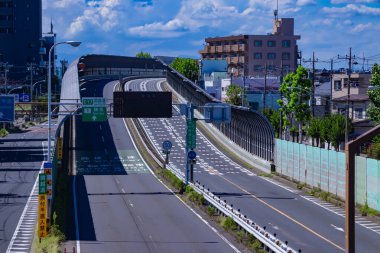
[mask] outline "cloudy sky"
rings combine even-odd
[[[139,51],[149,52],[153,55],[160,55],[177,56],[199,58],[198,53],[206,37],[246,34],[264,34],[271,32],[273,21],[273,11],[276,7],[276,0],[43,0],[43,31],[48,32],[50,28],[50,19],[53,20],[55,31],[58,35],[58,41],[65,40],[78,40],[84,43],[77,49],[66,46],[60,46],[59,57],[71,61],[80,55],[93,53],[134,56]],[[349,47],[353,47],[353,54],[357,55],[360,68],[363,63],[363,54],[370,64],[380,61],[380,0],[279,0],[279,17],[295,17],[295,33],[302,36],[299,45],[305,59],[309,59],[314,51],[321,64],[325,60],[348,54]]]

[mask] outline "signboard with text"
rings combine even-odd
[[[196,148],[196,119],[191,119],[193,120],[187,120],[187,125],[186,142],[187,148],[192,149]]]
[[[41,239],[41,237],[46,237],[47,235],[48,222],[47,211],[47,195],[45,194],[40,194],[39,197],[38,217],[38,235]]]
[[[15,119],[15,99],[14,95],[0,95],[0,122],[13,122]]]
[[[107,121],[107,113],[106,102],[105,98],[99,97],[85,97],[83,98],[82,99],[82,107],[83,105],[82,112],[82,121],[87,122],[102,122]]]

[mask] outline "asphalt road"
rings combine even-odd
[[[221,236],[215,232],[151,174],[134,147],[122,119],[111,118],[105,123],[82,122],[78,116],[76,119],[75,144],[73,151],[76,158],[76,184],[78,219],[78,227],[81,252],[166,252],[236,252]],[[87,83],[81,87],[81,97],[103,96],[111,99],[115,82],[108,83],[97,81]]]
[[[22,132],[16,133],[12,133],[5,137],[0,139],[0,252],[6,252],[6,251],[14,233],[28,199],[40,169],[44,157],[43,148],[43,142],[47,142],[47,127],[44,125],[32,127]],[[28,225],[19,228],[24,235],[21,242],[18,238],[13,245],[13,249],[17,249],[20,252],[29,252],[33,234],[37,214],[26,214],[25,219],[29,219]]]
[[[300,191],[290,191],[270,182],[266,179],[246,170],[232,161],[209,142],[197,131],[197,146],[195,150],[198,154],[197,163],[194,167],[194,180],[199,182],[233,206],[255,222],[271,233],[276,233],[277,237],[283,241],[288,241],[289,245],[296,250],[300,249],[304,252],[344,252],[344,218],[303,198]],[[164,140],[170,140],[173,144],[170,156],[170,163],[179,171],[184,173],[185,167],[185,122],[183,117],[174,116],[170,119],[141,119],[142,124],[159,151]],[[380,252],[380,234],[357,224],[356,228],[357,252]],[[129,90],[159,90],[158,79],[132,80],[127,85]]]

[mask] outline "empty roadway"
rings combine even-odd
[[[304,252],[344,252],[344,218],[303,198],[300,190],[289,191],[270,182],[265,178],[258,176],[236,164],[214,147],[214,146],[197,131],[197,146],[195,150],[198,155],[193,180],[197,180],[223,199],[261,226],[265,226],[270,233],[276,233],[278,238],[289,243],[292,248],[300,249]],[[177,169],[184,172],[185,166],[185,148],[184,144],[185,128],[185,122],[183,117],[176,116],[170,119],[140,119],[156,147],[160,151],[162,142],[167,139],[172,141],[173,147],[170,156],[170,163]],[[380,234],[357,224],[356,229],[357,246],[358,252],[377,252],[380,247]],[[133,80],[127,84],[129,89],[136,90],[156,90],[161,89],[157,79],[148,79],[144,80]]]
[[[76,184],[78,223],[79,235],[81,252],[179,252],[235,252],[234,248],[205,223],[160,182],[151,173],[137,152],[122,119],[111,118],[106,122],[95,123],[82,122],[80,116],[75,119],[75,145],[73,149],[76,160]],[[81,86],[81,97],[96,97],[103,96],[111,99],[116,82],[93,81]]]

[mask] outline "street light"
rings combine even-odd
[[[41,80],[39,81],[38,81],[32,85],[32,92],[34,89],[34,87],[36,84],[46,82],[46,80]],[[32,99],[32,95],[31,98],[31,103],[33,100]],[[36,92],[36,97],[37,95],[37,90]],[[33,95],[33,91],[31,94]]]
[[[48,56],[48,162],[51,162],[51,53],[56,46],[62,44],[68,44],[74,47],[77,47],[82,43],[78,41],[63,41],[65,42],[60,42],[56,43],[50,48]]]

